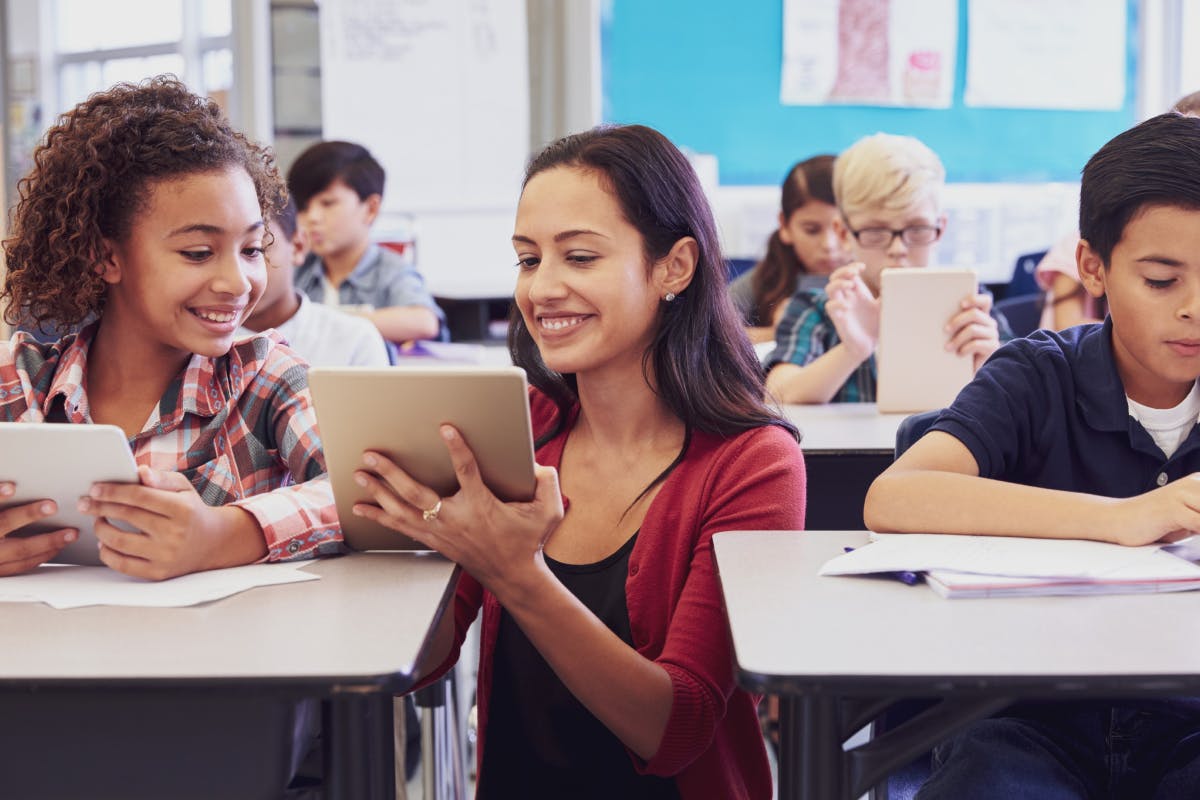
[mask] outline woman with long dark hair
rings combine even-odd
[[[642,126],[618,126],[572,135],[547,147],[528,167],[512,236],[519,268],[510,332],[512,358],[528,372],[538,461],[536,497],[529,503],[501,503],[481,484],[471,451],[453,428],[442,430],[462,488],[448,498],[418,484],[378,453],[366,453],[360,478],[375,500],[354,510],[418,539],[464,567],[457,593],[453,661],[468,626],[483,608],[479,685],[480,798],[769,798],[770,774],[752,696],[736,687],[731,646],[713,562],[711,536],[718,531],[803,527],[805,475],[795,429],[764,404],[761,373],[727,293],[712,214],[687,159],[662,135]]]

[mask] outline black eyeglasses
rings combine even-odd
[[[881,227],[870,227],[857,230],[849,229],[861,247],[872,249],[883,249],[889,247],[897,236],[901,238],[904,244],[910,246],[929,245],[938,240],[942,231],[941,226],[916,225],[898,229],[893,229]]]

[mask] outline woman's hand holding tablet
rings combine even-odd
[[[497,498],[483,482],[474,454],[456,429],[446,424],[439,428],[460,486],[452,496],[441,497],[432,489],[417,482],[383,454],[370,451],[363,455],[363,468],[355,472],[355,480],[373,501],[355,503],[353,513],[401,532],[458,564],[499,597],[505,596],[505,589],[520,586],[529,569],[544,566],[540,555],[543,545],[565,515],[555,468],[535,465],[536,487],[532,501],[506,503]]]
[[[421,510],[431,510],[438,499],[457,495],[461,485],[441,430],[451,425],[470,454],[474,472],[496,502],[534,502],[537,488],[525,371],[515,368],[441,366],[311,368],[308,379],[320,428],[322,444],[346,545],[357,550],[428,549],[429,545],[412,537],[406,538],[399,529],[353,513],[354,504],[374,501],[355,479],[366,452],[374,453],[403,472],[411,483],[429,488],[429,503]]]

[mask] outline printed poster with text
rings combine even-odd
[[[956,62],[958,19],[958,0],[784,0],[783,59],[780,100],[782,104],[801,105],[843,104],[948,108],[952,102]]]

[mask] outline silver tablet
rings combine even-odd
[[[31,535],[70,527],[78,529],[80,538],[64,547],[52,562],[82,565],[101,565],[94,530],[94,517],[77,511],[78,499],[87,495],[93,483],[138,483],[137,466],[123,431],[118,426],[72,424],[0,422],[0,480],[15,482],[16,496],[6,500],[2,508],[45,499],[52,499],[59,506],[56,514],[13,532],[9,536]]]
[[[455,494],[459,485],[438,427],[445,422],[457,428],[475,454],[484,483],[504,501],[531,501],[536,482],[526,379],[524,371],[516,367],[466,367],[457,365],[379,368],[351,367],[313,367],[309,373],[309,382],[341,526],[348,546],[358,550],[395,550],[426,549],[423,545],[393,530],[352,514],[353,505],[366,499],[366,492],[353,481],[354,470],[363,469],[362,453],[369,449],[385,453],[412,477],[444,497]]]
[[[950,404],[974,374],[972,357],[959,355],[944,348],[949,334],[943,329],[951,317],[960,310],[962,301],[977,292],[977,279],[974,270],[931,268],[890,268],[881,273],[881,311],[877,355],[877,405],[880,412],[917,412],[942,408]]]

